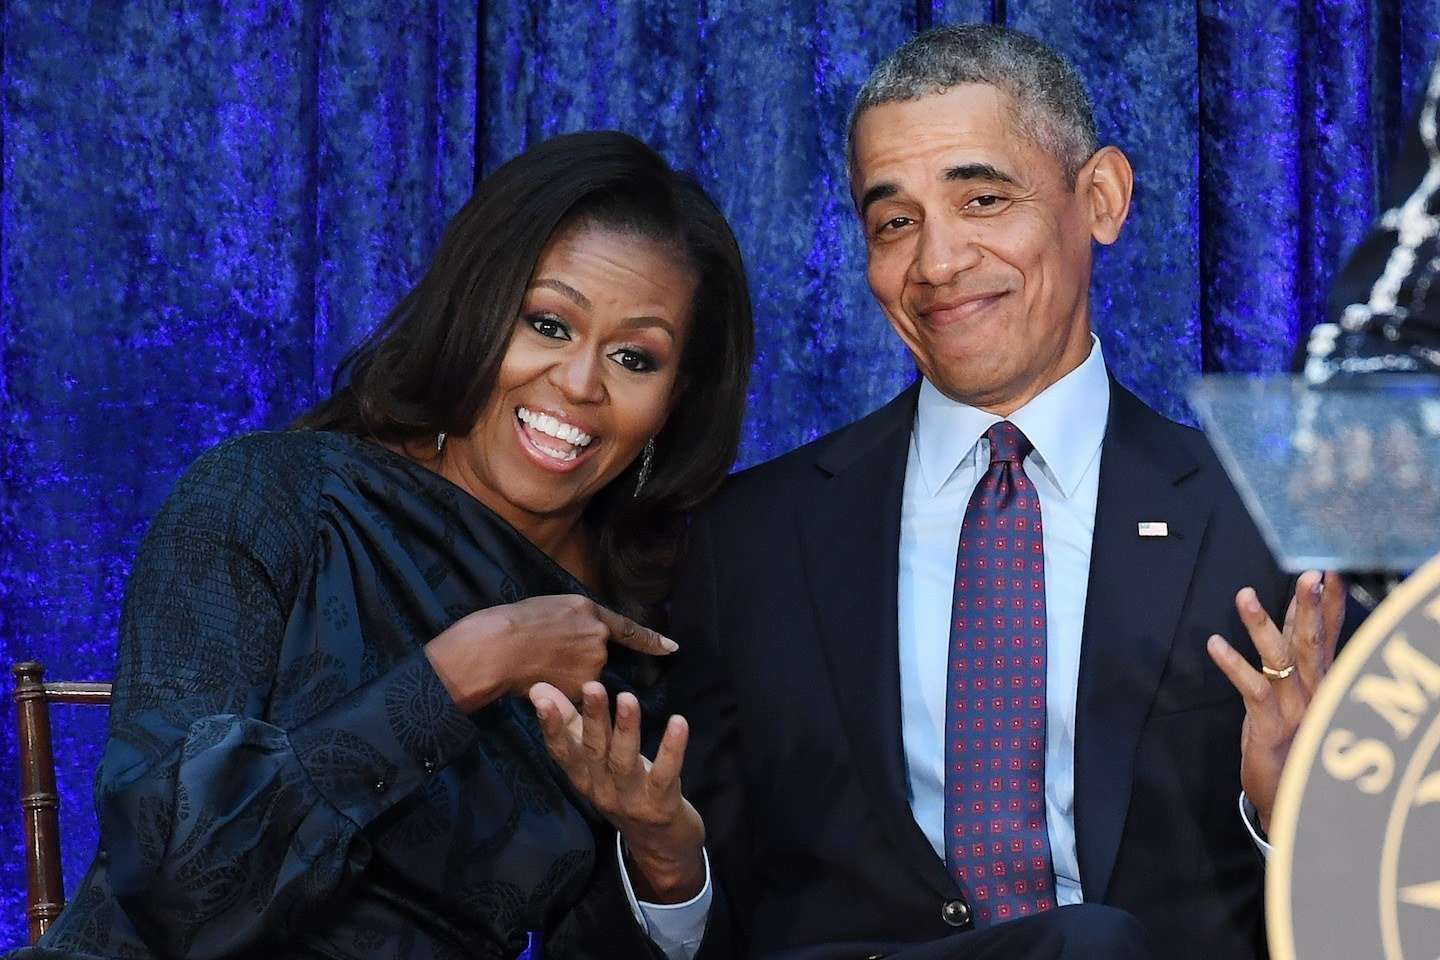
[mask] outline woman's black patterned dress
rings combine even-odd
[[[296,432],[245,436],[212,449],[187,472],[155,520],[135,561],[124,608],[109,739],[96,780],[101,850],[59,922],[23,957],[514,958],[525,947],[527,931],[544,931],[544,957],[647,957],[653,949],[635,924],[621,890],[611,830],[574,796],[549,760],[528,703],[507,696],[468,716],[454,705],[420,648],[470,611],[535,595],[585,592],[576,581],[466,493],[417,464],[362,439],[338,434]]]

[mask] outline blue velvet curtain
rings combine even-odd
[[[478,17],[474,3],[450,0],[352,0],[331,4],[253,0],[190,4],[143,0],[110,3],[21,1],[4,4],[0,225],[0,635],[5,661],[40,658],[54,678],[77,679],[109,675],[124,579],[138,539],[181,470],[203,450],[229,434],[282,425],[317,396],[344,349],[398,297],[425,262],[449,215],[468,197],[474,178]],[[54,709],[67,890],[74,890],[96,842],[89,786],[104,734],[104,718],[89,706]],[[0,765],[0,950],[22,941],[23,883],[13,713],[6,704]]]
[[[914,374],[864,287],[862,247],[844,187],[843,128],[848,101],[875,61],[920,27],[964,20],[1000,20],[1043,37],[1075,59],[1095,99],[1102,135],[1129,153],[1139,180],[1132,219],[1118,245],[1099,254],[1093,294],[1094,320],[1112,369],[1158,409],[1182,418],[1184,384],[1200,370],[1278,370],[1321,311],[1326,282],[1373,213],[1384,168],[1425,67],[1440,49],[1440,0],[953,0],[470,0],[184,4],[14,0],[0,8],[0,645],[5,661],[39,657],[53,676],[75,679],[108,675],[124,577],[139,535],[180,470],[204,448],[236,432],[280,425],[323,393],[335,362],[416,277],[446,220],[481,174],[536,140],[575,128],[616,127],[639,135],[703,178],[735,225],[751,271],[759,349],[742,461],[750,464],[778,454],[882,403]],[[72,889],[95,844],[88,783],[103,736],[103,720],[82,708],[56,708],[68,888]],[[0,946],[21,942],[23,883],[11,712],[0,723]]]

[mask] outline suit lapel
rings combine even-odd
[[[1087,902],[1105,900],[1129,806],[1138,741],[1168,657],[1213,501],[1200,484],[1182,484],[1199,466],[1174,440],[1174,427],[1112,381],[1110,417],[1103,445],[1078,684],[1075,759],[1075,829],[1082,884]],[[1168,536],[1140,538],[1137,525],[1152,520],[1168,524]]]
[[[919,383],[841,435],[817,457],[817,466],[828,475],[800,520],[806,576],[824,653],[833,680],[844,730],[882,828],[904,860],[918,868],[942,896],[955,896],[953,881],[914,819],[909,805],[901,720],[897,606],[898,548],[904,475]]]

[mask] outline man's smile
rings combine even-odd
[[[921,322],[930,327],[942,327],[968,320],[981,313],[997,303],[1007,295],[1008,291],[986,292],[934,301],[917,308],[916,315]]]

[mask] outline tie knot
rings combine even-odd
[[[1002,421],[992,425],[984,434],[990,445],[990,466],[1003,462],[1015,463],[1017,467],[1034,447],[1020,429],[1008,421]]]

